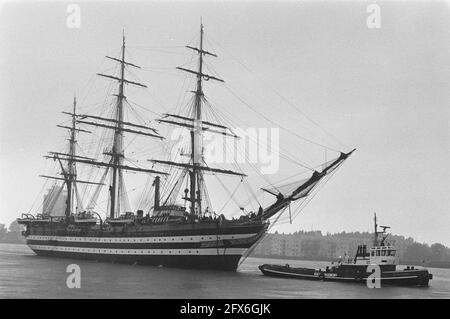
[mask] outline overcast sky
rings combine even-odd
[[[9,224],[32,206],[42,186],[39,177],[47,168],[43,155],[61,141],[62,133],[55,125],[65,120],[60,111],[69,110],[73,94],[77,92],[82,110],[89,111],[88,103],[97,103],[107,93],[104,81],[93,78],[96,73],[110,70],[112,66],[103,55],[117,55],[120,49],[122,29],[126,31],[130,60],[146,68],[134,73],[149,86],[148,93],[135,90],[137,101],[159,113],[167,112],[177,104],[181,78],[172,68],[189,61],[191,54],[181,47],[198,35],[200,16],[205,26],[208,48],[220,55],[218,59],[208,59],[208,65],[224,79],[230,88],[264,115],[297,134],[342,151],[358,149],[292,224],[281,225],[277,230],[287,232],[313,228],[327,232],[372,230],[372,214],[377,211],[381,224],[391,225],[394,232],[428,243],[441,242],[450,246],[449,103],[450,58],[449,45],[449,3],[441,1],[375,1],[381,7],[381,26],[377,29],[367,28],[367,7],[373,1],[318,1],[258,2],[253,1],[195,2],[77,2],[81,9],[81,28],[67,28],[67,2],[10,2],[0,8],[0,222]],[[209,82],[205,89],[212,99],[253,127],[275,127],[272,123],[253,113],[234,97]],[[324,153],[322,148],[312,152],[312,146],[284,133],[280,137],[280,145],[310,164],[337,155],[331,151]],[[293,173],[293,167],[281,161],[279,175],[268,177],[274,181]],[[318,128],[309,118],[327,131]]]

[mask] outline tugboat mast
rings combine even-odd
[[[380,225],[381,229],[382,227],[382,232],[378,232],[378,227],[376,213],[374,213],[374,228],[375,226],[374,233],[374,241],[373,246],[383,246],[385,245],[385,241],[388,236],[386,233],[386,229],[388,229],[391,227],[389,226],[384,226]],[[380,241],[379,242],[378,237],[381,233],[382,237]]]
[[[374,247],[378,245],[378,235],[377,224],[377,220],[376,213],[374,213],[374,240],[373,245]]]

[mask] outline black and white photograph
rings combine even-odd
[[[0,1],[0,299],[178,299],[169,309],[180,318],[190,317],[279,316],[276,300],[320,299],[450,299],[450,1],[231,0],[41,1]]]

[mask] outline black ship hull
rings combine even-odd
[[[209,269],[235,271],[242,256],[263,236],[267,229],[267,224],[260,224],[232,226],[221,226],[216,223],[203,224],[166,225],[136,228],[135,226],[112,231],[93,231],[81,233],[68,232],[62,229],[58,231],[43,228],[33,229],[27,236],[27,244],[38,256],[69,258],[119,263],[188,268]]]
[[[184,255],[180,256],[154,255],[153,256],[127,255],[89,254],[82,253],[35,250],[34,251],[37,255],[49,257],[54,257],[74,259],[93,260],[101,262],[107,262],[129,264],[133,264],[182,268],[220,270],[229,271],[235,271],[242,256],[241,254],[229,255],[215,255],[193,256],[188,256]]]
[[[362,283],[366,284],[368,280],[374,280],[367,277],[371,274],[366,272],[366,266],[352,266],[353,270],[347,268],[344,275],[342,272],[330,272],[309,268],[300,268],[278,265],[271,265],[265,264],[258,267],[264,275],[275,277],[311,280],[316,280],[355,283]],[[383,270],[382,267],[380,279],[379,277],[381,286],[391,285],[394,286],[428,286],[430,278],[432,280],[432,275],[425,269],[388,270]]]

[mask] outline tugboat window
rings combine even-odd
[[[380,256],[380,251],[378,251],[380,250],[376,251],[376,256]]]
[[[385,256],[386,255],[386,251],[383,250],[381,253],[382,256]]]

